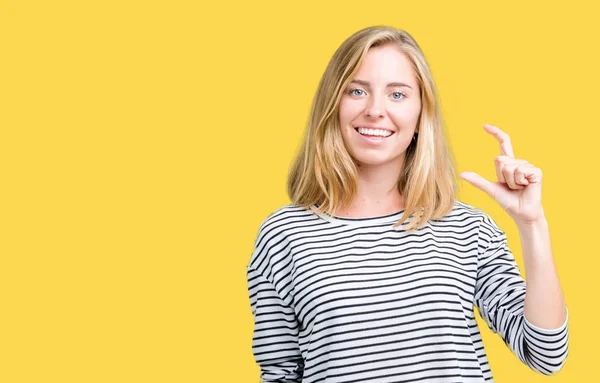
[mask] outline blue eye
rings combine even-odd
[[[360,96],[364,95],[364,91],[361,89],[357,88],[353,88],[349,90],[348,93],[355,96]],[[398,100],[400,100],[406,98],[406,96],[404,93],[400,92],[394,92],[393,95],[400,95],[397,97],[394,96],[393,99]],[[354,92],[362,92],[362,94],[358,94]]]
[[[351,88],[349,92],[350,94],[360,96],[359,94],[354,93],[355,91],[364,92],[360,89],[356,88]]]

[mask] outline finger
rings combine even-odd
[[[487,180],[476,173],[472,172],[461,172],[460,177],[486,193],[490,196],[495,199],[495,195],[497,191],[497,185]]]
[[[500,155],[495,157],[494,162],[495,162],[496,174],[499,182],[506,183],[504,175],[502,170],[502,166],[511,165],[528,164],[528,161],[521,159],[517,159],[507,156]]]
[[[483,124],[486,131],[494,136],[500,144],[500,150],[502,155],[508,156],[514,158],[514,153],[510,139],[509,135],[495,126],[487,124]]]
[[[500,155],[495,157],[495,168],[498,181],[498,182],[502,183],[506,183],[502,170],[503,165],[506,157],[507,159],[508,157]]]
[[[516,190],[524,189],[524,186],[520,185],[517,184],[515,178],[515,170],[518,165],[509,165],[503,164],[502,167],[502,171],[507,184],[511,189]]]
[[[520,165],[515,168],[515,183],[519,185],[523,185],[525,186],[529,185],[529,181],[525,175],[531,173],[531,169],[535,169],[535,166],[531,164],[527,164],[525,165]]]
[[[504,163],[508,165],[521,165],[530,164],[527,160],[514,158],[513,157],[503,156],[498,156],[501,157]]]
[[[540,168],[534,167],[535,168],[525,170],[525,178],[528,180],[529,184],[540,183],[541,183],[543,174],[542,170]]]

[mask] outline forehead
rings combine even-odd
[[[393,45],[386,45],[370,48],[366,54],[355,76],[356,79],[365,80],[373,83],[404,82],[416,88],[416,77],[411,62],[406,55]]]

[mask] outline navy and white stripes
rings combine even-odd
[[[540,329],[528,322],[523,315],[525,284],[507,243],[505,234],[485,212],[456,200],[452,212],[442,219],[429,222],[415,233],[391,226],[402,216],[403,211],[384,216],[359,219],[334,217],[291,205],[280,207],[263,221],[256,236],[254,250],[247,266],[248,289],[251,308],[255,320],[252,348],[256,362],[261,367],[261,382],[270,382],[494,382],[474,314],[475,306],[492,331],[497,332],[519,359],[535,371],[549,375],[561,369],[568,355],[568,320],[558,329]]]

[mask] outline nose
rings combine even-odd
[[[365,110],[366,117],[372,117],[376,118],[383,117],[384,113],[384,109],[385,107],[382,102],[379,98],[375,96],[370,98]]]

